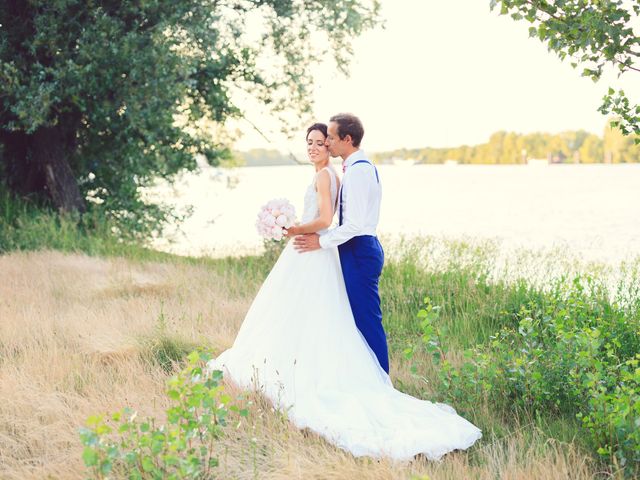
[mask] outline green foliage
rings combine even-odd
[[[510,16],[516,20],[525,20],[532,24],[529,31],[531,37],[536,37],[547,44],[550,51],[554,51],[562,59],[569,58],[574,68],[581,67],[583,76],[591,77],[595,82],[600,79],[605,68],[609,66],[615,69],[621,75],[627,72],[640,72],[638,61],[640,54],[640,38],[633,28],[640,20],[640,0],[620,1],[567,0],[559,2],[522,0],[490,0],[491,9],[498,7],[501,14]],[[617,118],[616,123],[623,133],[640,135],[640,105],[633,105],[621,90],[617,92],[610,88],[604,97],[603,103],[599,109],[603,114],[615,114]],[[640,138],[636,137],[636,143],[640,143]]]
[[[118,225],[122,232],[135,232],[144,237],[158,229],[163,222],[173,217],[169,207],[146,202],[140,190],[159,178],[171,181],[180,170],[196,170],[195,155],[203,154],[212,165],[228,157],[225,133],[213,134],[230,116],[243,116],[232,93],[242,91],[254,96],[275,114],[295,112],[295,117],[309,111],[313,81],[308,65],[331,53],[341,70],[347,69],[351,39],[377,23],[379,7],[377,0],[304,1],[256,0],[221,2],[209,0],[122,2],[67,0],[36,0],[27,2],[3,2],[0,6],[0,144],[6,147],[0,159],[0,176],[6,177],[13,190],[51,202],[43,179],[30,177],[37,171],[42,178],[44,166],[30,163],[44,155],[34,155],[34,135],[44,129],[54,129],[62,157],[59,162],[68,164],[91,210]]]
[[[594,450],[630,475],[637,471],[640,460],[640,312],[637,299],[624,303],[611,302],[604,286],[590,277],[577,277],[570,284],[559,280],[551,291],[538,299],[522,306],[516,317],[517,325],[503,327],[489,341],[465,351],[465,360],[455,367],[448,361],[446,343],[451,340],[438,315],[439,309],[427,298],[418,315],[422,335],[420,346],[411,346],[405,350],[406,359],[412,359],[418,347],[429,353],[437,370],[440,393],[457,404],[470,405],[485,401],[509,415],[539,417],[567,416],[579,419]],[[415,364],[412,369],[416,374],[420,371]]]
[[[450,365],[446,358],[446,348],[443,343],[444,335],[446,335],[446,327],[438,322],[440,311],[440,306],[433,306],[430,297],[425,297],[424,302],[424,306],[418,312],[419,326],[421,333],[421,348],[429,354],[432,358],[434,363],[442,367],[442,371],[450,372]],[[406,360],[412,360],[417,349],[416,347],[409,347],[402,351]],[[413,374],[418,374],[418,367],[415,363],[410,367]],[[446,388],[449,388],[450,382],[444,380],[443,383]]]
[[[234,404],[221,385],[222,371],[208,372],[206,362],[212,358],[208,352],[201,350],[192,352],[188,357],[188,363],[185,369],[168,381],[167,395],[171,401],[171,405],[166,411],[166,424],[161,424],[154,418],[139,420],[133,410],[126,408],[108,417],[100,415],[90,417],[79,433],[84,447],[82,458],[94,478],[100,479],[125,477],[133,479],[183,479],[212,478],[218,463],[214,450],[216,442],[224,433],[224,429],[231,414],[247,416],[248,412]]]
[[[598,110],[605,115],[610,114],[615,115],[612,126],[618,128],[625,135],[629,135],[634,134],[634,144],[640,144],[640,105],[631,105],[623,90],[619,90],[616,92],[613,88],[609,88],[608,92],[603,98],[603,102]]]
[[[141,260],[161,260],[171,258],[170,255],[142,247],[129,239],[116,235],[111,222],[93,213],[80,216],[73,214],[60,214],[45,206],[26,200],[18,199],[7,191],[0,182],[0,254],[18,250],[28,251],[46,249],[81,252],[91,255],[121,256]]]

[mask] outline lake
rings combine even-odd
[[[504,248],[546,249],[552,247],[566,248],[583,260],[614,263],[640,255],[640,165],[545,165],[527,166],[451,165],[378,166],[384,193],[378,233],[387,237],[424,235],[451,238],[494,239]],[[157,248],[180,254],[220,256],[259,252],[263,244],[255,229],[254,222],[259,208],[271,198],[288,198],[301,215],[304,191],[315,173],[310,165],[296,166],[248,167],[225,169],[204,166],[198,174],[185,174],[173,187],[164,186],[154,189],[154,195],[179,207],[194,205],[193,215],[181,226],[181,231],[172,231],[154,243]]]

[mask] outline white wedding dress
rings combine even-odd
[[[417,399],[394,389],[389,378],[355,325],[345,288],[337,248],[323,249],[299,254],[289,242],[261,287],[246,316],[232,347],[210,362],[209,368],[222,370],[226,377],[242,387],[261,390],[278,408],[287,410],[289,419],[299,428],[308,428],[356,456],[388,457],[399,460],[407,460],[420,453],[434,460],[455,449],[466,449],[482,436],[479,429],[456,413],[450,406]],[[302,224],[315,219],[319,214],[314,178],[305,195]],[[329,167],[333,205],[337,194],[335,170]]]

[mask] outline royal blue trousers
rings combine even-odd
[[[386,336],[382,323],[382,317],[381,304],[378,287],[384,261],[384,252],[376,236],[365,235],[355,237],[343,244],[338,246],[340,260],[348,296],[356,325],[377,357],[381,367],[388,373],[389,369],[389,362]]]

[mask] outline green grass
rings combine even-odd
[[[93,256],[118,256],[140,261],[159,260],[167,260],[174,257],[148,248],[141,244],[131,241],[126,242],[112,233],[112,226],[95,214],[88,213],[81,219],[74,215],[62,215],[52,210],[24,199],[18,199],[9,194],[0,184],[0,254],[12,251],[31,251],[49,249],[70,252],[80,252]]]
[[[154,334],[146,338],[141,338],[140,343],[142,347],[140,354],[141,358],[153,365],[160,366],[166,373],[172,373],[176,368],[184,363],[189,353],[197,349],[199,345],[185,339],[178,335],[167,332],[165,314],[161,311],[156,323]]]
[[[503,282],[491,283],[486,276],[468,268],[444,271],[432,271],[419,267],[411,256],[404,256],[400,259],[386,263],[380,283],[381,295],[383,301],[385,325],[393,345],[402,348],[410,337],[420,336],[418,321],[412,321],[426,296],[430,297],[434,304],[442,306],[442,321],[451,333],[451,338],[456,347],[465,348],[487,341],[490,336],[503,326],[511,324],[521,305],[541,295],[534,288],[521,281],[514,284]]]

